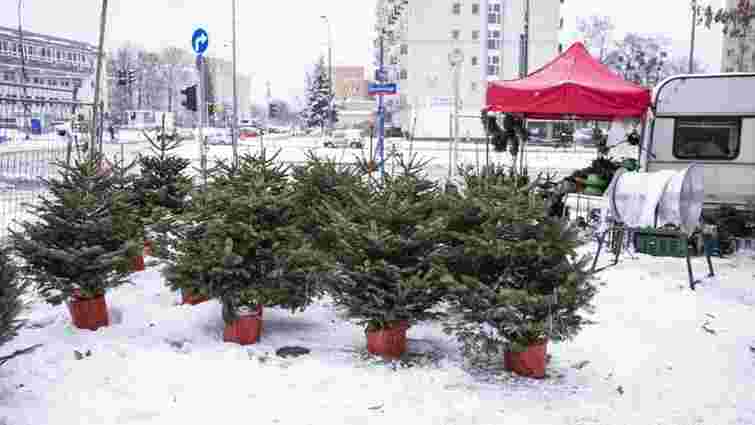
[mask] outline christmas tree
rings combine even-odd
[[[445,288],[432,272],[431,257],[435,247],[435,229],[433,217],[437,210],[436,200],[439,193],[438,186],[425,178],[423,171],[425,164],[417,162],[415,157],[408,161],[402,160],[398,175],[386,175],[384,183],[370,191],[352,191],[350,205],[346,211],[340,206],[326,208],[332,218],[326,230],[332,237],[333,272],[329,278],[328,289],[337,305],[345,309],[348,316],[357,320],[371,331],[383,329],[403,321],[410,323],[439,317],[433,309],[445,293]]]
[[[332,159],[325,159],[319,158],[310,152],[306,165],[293,167],[293,191],[296,202],[297,210],[296,217],[302,230],[312,243],[320,249],[326,250],[332,245],[333,241],[328,239],[329,233],[322,231],[329,222],[329,215],[320,213],[326,204],[340,211],[347,210],[351,202],[351,192],[364,192],[369,190],[363,179],[363,173],[358,167],[352,166],[339,165]]]
[[[302,113],[306,127],[311,128],[323,128],[330,123],[331,117],[334,124],[338,121],[337,112],[333,104],[333,97],[331,93],[331,84],[327,70],[324,63],[324,59],[321,55],[312,73],[309,77],[306,98],[306,107]]]
[[[443,280],[451,283],[451,306],[447,330],[456,334],[463,343],[467,354],[482,354],[472,352],[479,350],[495,351],[498,347],[505,346],[519,352],[528,346],[545,340],[558,341],[572,338],[589,321],[581,314],[589,309],[595,290],[586,271],[588,258],[577,258],[576,249],[579,245],[575,229],[564,222],[548,217],[541,199],[531,193],[531,186],[523,186],[516,175],[506,178],[494,173],[473,176],[472,183],[460,194],[450,194],[445,197],[445,211],[442,236],[438,241],[444,247],[436,257],[435,266],[444,273]]]
[[[114,189],[118,182],[113,173],[102,173],[99,166],[104,157],[96,155],[92,159],[77,160],[71,165],[59,163],[60,177],[45,181],[50,195],[40,197],[40,205],[27,207],[36,220],[20,222],[21,231],[10,230],[11,240],[18,254],[25,262],[21,270],[24,277],[35,281],[38,292],[51,304],[60,304],[76,291],[84,298],[92,298],[103,294],[107,289],[124,283],[127,277],[129,244],[119,235],[113,212],[119,208],[118,192]]]
[[[19,329],[24,325],[25,321],[18,319],[24,307],[21,297],[27,288],[27,283],[18,278],[17,268],[9,257],[8,248],[0,250],[0,347],[16,336]],[[13,358],[24,354],[28,354],[41,345],[36,345],[27,348],[18,350],[8,355],[0,356],[0,366]]]
[[[153,255],[166,260],[174,257],[175,243],[180,237],[187,236],[182,233],[183,227],[180,217],[187,205],[190,191],[192,190],[192,179],[184,174],[191,163],[189,159],[183,158],[173,153],[180,147],[180,140],[175,134],[171,136],[167,132],[163,121],[161,130],[155,139],[144,133],[151,145],[152,155],[139,155],[138,162],[140,169],[140,176],[134,183],[135,207],[142,221],[147,227],[149,234],[149,239],[153,242],[152,249]]]
[[[220,299],[224,307],[224,319],[232,321],[237,308],[261,305],[286,307],[293,310],[304,308],[317,291],[311,280],[319,261],[319,254],[310,248],[294,218],[296,207],[287,176],[287,167],[275,164],[275,156],[268,158],[264,150],[260,154],[240,156],[238,166],[224,166],[219,169],[198,202],[187,214],[189,221],[196,224],[190,237],[177,243],[177,262],[166,269],[165,274],[169,284],[175,288],[189,288],[196,293]]]
[[[23,308],[23,304],[20,298],[25,289],[25,285],[17,278],[17,270],[15,265],[11,262],[6,249],[0,251],[0,346],[6,343],[16,336],[18,330],[23,325],[23,321],[18,318]]]

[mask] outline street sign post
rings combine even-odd
[[[198,128],[200,159],[203,176],[203,182],[206,187],[207,175],[206,171],[207,165],[207,148],[203,133],[203,127],[205,126],[207,113],[206,104],[206,95],[205,91],[207,86],[206,75],[206,65],[204,61],[203,54],[207,49],[209,44],[209,37],[207,32],[203,28],[198,28],[193,32],[191,41],[193,51],[197,54],[196,62],[199,69],[199,89],[198,104],[199,124]]]
[[[194,32],[192,36],[192,49],[197,55],[201,55],[207,50],[209,42],[209,37],[206,31],[201,28],[197,28]]]
[[[368,94],[372,96],[377,95],[393,95],[397,94],[397,84],[393,83],[368,83]]]

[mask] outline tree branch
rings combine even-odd
[[[5,356],[0,356],[0,366],[2,366],[8,361],[12,359],[21,355],[28,354],[32,352],[44,344],[36,344],[36,345],[23,349],[15,351],[9,355]]]

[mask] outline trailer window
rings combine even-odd
[[[698,118],[677,118],[675,122],[673,149],[674,156],[679,159],[706,160],[732,160],[738,157],[740,148],[741,120],[733,117],[702,117]]]

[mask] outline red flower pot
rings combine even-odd
[[[144,247],[143,254],[145,257],[148,256],[152,256],[153,252],[153,242],[150,240],[145,240],[144,243]]]
[[[240,312],[238,318],[225,326],[223,338],[225,342],[231,342],[243,345],[250,345],[258,342],[262,331],[262,306],[258,305],[256,311],[246,312]]]
[[[195,305],[208,301],[209,299],[207,296],[196,294],[190,292],[185,290],[181,290],[182,298],[182,304]]]
[[[407,344],[406,335],[409,325],[407,321],[401,321],[390,324],[388,327],[375,331],[367,331],[367,348],[369,353],[381,356],[387,358],[398,358],[405,353]]]
[[[68,303],[69,310],[74,325],[78,328],[83,329],[96,330],[101,327],[105,327],[109,325],[107,306],[104,295],[88,299],[81,297],[78,291],[75,291],[71,299]]]
[[[140,255],[133,257],[131,265],[131,271],[134,272],[140,272],[145,270],[145,266],[144,257],[143,255]]]
[[[547,341],[533,344],[527,347],[526,351],[520,352],[516,352],[508,350],[504,353],[504,369],[508,371],[512,371],[521,376],[536,378],[540,379],[545,377]]]

